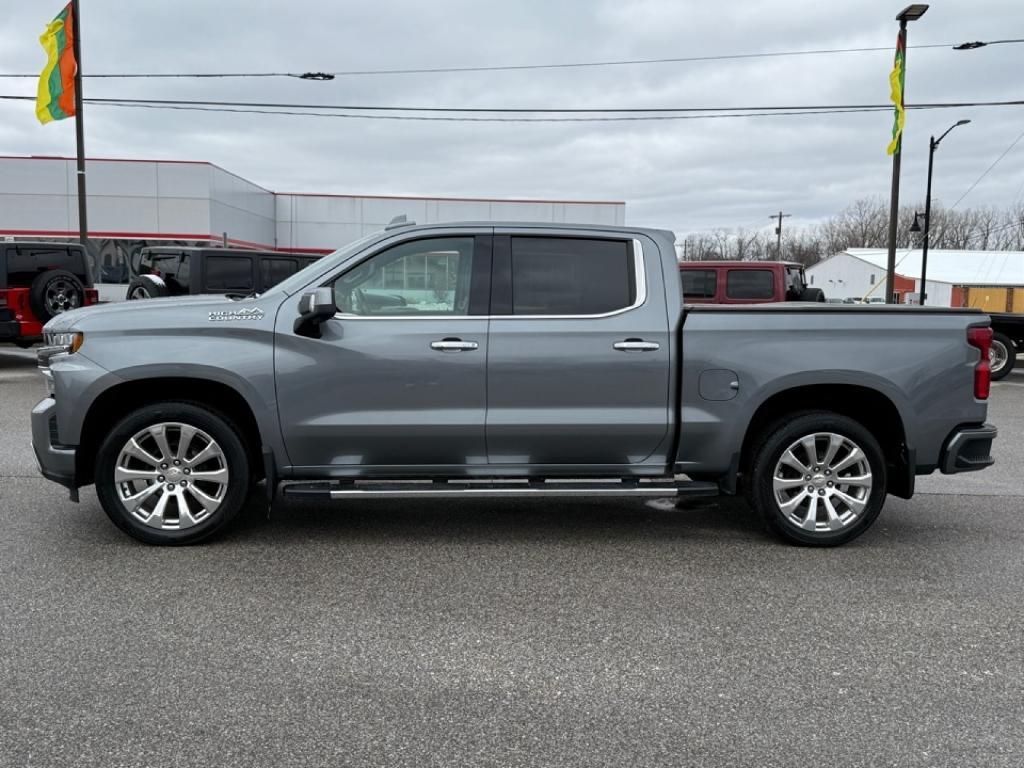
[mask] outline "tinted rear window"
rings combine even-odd
[[[6,272],[8,287],[27,286],[39,273],[53,269],[58,269],[70,271],[85,283],[89,278],[82,250],[58,247],[7,247],[6,252]]]
[[[713,270],[699,270],[685,269],[681,270],[682,288],[684,297],[703,298],[714,298],[717,290],[717,272]]]
[[[601,314],[625,308],[633,303],[636,293],[635,280],[629,244],[624,241],[572,238],[513,237],[511,241],[512,269],[512,299],[513,315],[586,315]]]
[[[252,257],[214,256],[210,255],[205,258],[206,275],[205,288],[212,291],[231,291],[242,290],[249,291],[253,290]]]
[[[728,298],[739,299],[772,299],[774,295],[773,274],[771,270],[744,269],[736,269],[728,271],[726,293]]]

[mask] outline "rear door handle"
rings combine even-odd
[[[660,344],[656,342],[650,342],[635,338],[632,338],[613,343],[613,349],[621,351],[654,351],[660,349]]]
[[[455,338],[448,338],[431,342],[430,346],[433,350],[445,352],[459,352],[475,350],[479,348],[479,344],[474,341],[465,341]]]

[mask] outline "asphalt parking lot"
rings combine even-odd
[[[361,503],[338,507],[306,503],[281,504],[269,519],[255,501],[232,531],[206,545],[180,549],[149,548],[126,537],[110,525],[89,488],[75,506],[62,489],[38,477],[29,446],[28,412],[43,391],[30,353],[0,349],[0,766],[580,765],[937,766],[1020,766],[1024,760],[1024,369],[994,387],[989,418],[1000,427],[996,468],[976,475],[922,478],[913,501],[891,499],[875,528],[849,546],[827,551],[792,548],[770,540],[740,502],[718,500],[682,510],[636,501]]]

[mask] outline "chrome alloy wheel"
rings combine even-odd
[[[990,350],[989,361],[991,374],[998,374],[1006,365],[1010,354],[1006,346],[997,339],[993,339],[990,346]]]
[[[844,529],[854,523],[866,508],[871,493],[873,481],[869,462],[863,450],[847,436],[829,432],[820,432],[804,436],[790,445],[782,454],[773,471],[773,490],[775,501],[787,522],[796,527],[809,532],[832,532]]]
[[[208,519],[222,503],[228,490],[229,473],[224,452],[209,434],[189,424],[169,422],[152,425],[135,434],[122,448],[115,465],[114,481],[118,499],[129,513],[147,526],[165,530],[179,530],[192,527]]]

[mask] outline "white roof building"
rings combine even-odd
[[[1024,303],[1024,251],[982,251],[930,249],[928,254],[927,275],[927,303],[936,306],[968,306],[965,290],[970,287],[990,287],[994,296],[1006,296],[1011,306]],[[828,298],[869,297],[884,298],[887,261],[887,250],[883,248],[851,248],[827,258],[807,269],[807,273],[812,285],[823,289]],[[902,301],[915,301],[920,289],[922,254],[921,249],[898,249],[896,253],[896,277],[894,291],[900,295]]]

